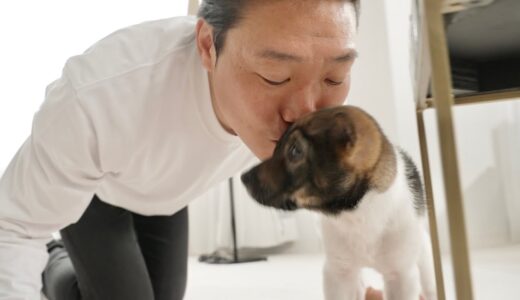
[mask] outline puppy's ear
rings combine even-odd
[[[351,147],[344,156],[347,164],[360,171],[364,171],[372,169],[376,164],[382,151],[383,135],[374,119],[360,109],[353,109],[349,111],[348,118],[349,122],[354,133],[350,135],[355,137]]]
[[[335,146],[342,148],[344,152],[347,147],[354,145],[357,138],[356,134],[351,125],[353,125],[345,119],[343,115],[339,115],[334,117],[334,125],[328,131],[327,136],[337,145]]]
[[[324,110],[320,115],[310,119],[306,125],[306,132],[312,136],[319,136],[326,137],[332,144],[343,152],[347,146],[354,144],[356,137],[355,132],[352,127],[351,121],[345,111],[341,110],[340,111]]]

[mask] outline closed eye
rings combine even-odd
[[[290,78],[288,78],[282,81],[276,81],[270,80],[258,74],[257,75],[267,83],[274,86],[278,86],[290,81]]]
[[[334,86],[339,85],[343,83],[343,81],[336,81],[329,79],[325,79],[325,82],[329,85],[330,85]]]

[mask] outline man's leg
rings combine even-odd
[[[42,275],[43,287],[43,292],[47,299],[52,300],[80,300],[81,298],[77,280],[75,272],[67,252],[62,242],[54,240],[47,244],[49,256],[48,262]]]
[[[81,299],[86,300],[94,299],[99,300],[145,300],[154,299],[153,290],[144,259],[137,241],[133,225],[133,214],[126,210],[103,202],[95,195],[93,200],[78,222],[63,229],[61,235],[75,270],[81,294]]]
[[[171,216],[143,216],[134,214],[134,224],[138,239],[148,270],[154,291],[155,296],[155,300],[179,300],[183,299],[186,287],[187,275],[188,241],[188,209],[185,208]]]

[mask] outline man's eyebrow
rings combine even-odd
[[[271,59],[281,61],[291,61],[300,62],[304,60],[304,58],[293,54],[278,51],[270,49],[267,49],[257,53],[257,56],[261,58]],[[345,54],[332,58],[331,61],[336,62],[345,62],[353,60],[358,57],[358,53],[355,49],[351,49]]]
[[[334,58],[333,61],[338,62],[344,62],[351,61],[357,58],[358,56],[358,52],[354,49],[352,49],[347,53]]]
[[[258,57],[282,61],[294,61],[299,62],[303,61],[303,58],[299,56],[274,50],[270,49],[265,49],[257,54]]]

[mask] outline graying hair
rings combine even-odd
[[[242,17],[242,13],[245,7],[251,0],[203,0],[201,4],[197,15],[213,27],[213,41],[217,55],[217,57],[224,45],[226,35],[227,31],[237,25]],[[343,0],[346,1],[353,2],[356,13],[356,23],[359,19],[360,9],[360,0]]]

